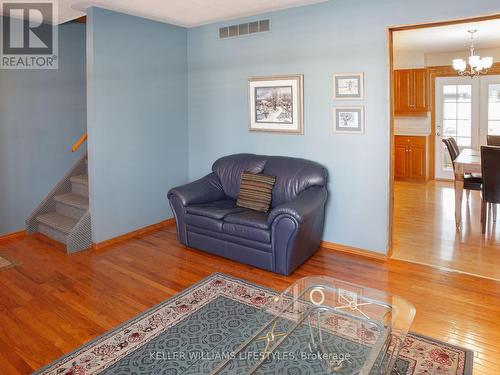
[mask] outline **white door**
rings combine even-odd
[[[492,75],[490,76],[484,76],[480,78],[480,145],[487,145],[487,135],[500,135],[500,75]]]
[[[460,149],[469,148],[477,149],[479,145],[479,82],[477,78],[473,79],[465,77],[441,77],[436,78],[435,91],[435,97],[436,108],[435,119],[436,126],[435,139],[435,179],[453,179],[453,169],[450,157],[448,151],[442,141],[442,139],[452,137],[456,139]]]

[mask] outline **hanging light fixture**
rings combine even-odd
[[[485,57],[481,58],[480,56],[474,54],[475,47],[474,46],[474,35],[478,30],[469,30],[470,38],[471,38],[470,55],[468,59],[468,67],[467,62],[463,59],[453,59],[453,66],[460,76],[469,76],[472,78],[481,74],[486,74],[493,64],[493,57]]]

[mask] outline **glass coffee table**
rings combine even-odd
[[[329,277],[311,276],[299,280],[270,302],[260,311],[252,315],[245,326],[227,337],[212,350],[214,355],[220,355],[219,360],[210,362],[209,368],[204,368],[203,372],[213,374],[320,374],[359,375],[391,374],[400,350],[415,315],[415,308],[403,299],[385,292],[349,283]]]

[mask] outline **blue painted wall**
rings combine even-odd
[[[24,229],[24,220],[74,163],[79,155],[71,154],[70,147],[86,130],[85,24],[67,24],[59,27],[59,70],[0,70],[0,235]]]
[[[240,152],[298,156],[318,161],[328,168],[330,176],[328,189],[330,193],[324,240],[385,253],[388,241],[389,153],[389,84],[387,27],[400,25],[475,16],[500,12],[500,2],[496,0],[457,1],[453,0],[428,0],[412,1],[390,0],[335,0],[322,4],[286,10],[239,20],[189,29],[188,37],[189,157],[189,176],[192,181],[208,172],[213,161],[223,155]],[[305,136],[263,134],[248,132],[247,77],[285,74],[304,73]],[[365,105],[366,131],[364,135],[333,134],[333,105]],[[365,101],[334,101],[332,98],[332,73],[365,72]],[[232,39],[218,40],[218,30],[220,26],[267,17],[271,19],[271,32]]]
[[[160,221],[172,216],[166,196],[168,189],[186,182],[188,178],[187,89],[187,33],[186,29],[97,8],[91,8],[88,12],[87,23],[88,57],[88,110],[90,202],[94,242],[100,242]]]

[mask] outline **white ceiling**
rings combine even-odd
[[[185,27],[193,27],[220,21],[249,16],[276,10],[301,6],[324,2],[329,0],[87,0],[59,0],[59,23],[63,23],[84,15],[87,8],[91,6],[96,6],[112,10]]]
[[[470,37],[467,31],[473,29],[478,29],[474,37],[476,48],[500,48],[500,19],[491,20],[471,23],[455,24],[453,25],[401,31],[394,33],[394,49],[400,51],[406,51],[410,50],[428,53],[437,52],[465,50],[470,46]]]

